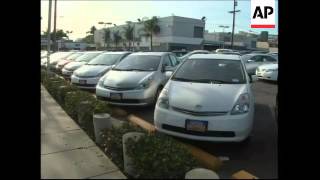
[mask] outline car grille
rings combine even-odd
[[[108,86],[103,86],[107,89],[119,91],[123,91],[130,90],[136,89],[131,87],[129,88],[115,87]]]
[[[172,107],[172,109],[178,112],[185,113],[183,114],[188,114],[196,116],[220,116],[225,115],[229,112],[215,112],[205,111],[201,112],[197,111],[192,111],[188,110],[175,107]]]
[[[173,126],[166,124],[162,124],[162,128],[166,130],[178,132],[180,133],[193,135],[200,136],[218,137],[235,137],[235,133],[232,131],[213,131],[199,132],[187,130],[184,128]]]
[[[120,103],[126,103],[130,104],[130,103],[134,104],[143,103],[143,102],[142,100],[132,99],[128,99],[116,100],[105,97],[97,96],[98,99],[111,102]]]

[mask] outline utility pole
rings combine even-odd
[[[49,0],[49,5],[48,20],[48,27],[47,42],[48,40],[47,45],[47,74],[48,76],[48,72],[50,67],[50,41],[51,35],[50,37],[51,27],[51,14],[52,4],[52,0]]]
[[[53,37],[53,51],[55,52],[57,50],[56,35],[56,22],[57,8],[57,0],[54,0],[54,22]]]
[[[220,25],[219,27],[223,28],[223,47],[222,47],[224,50],[224,43],[225,37],[225,33],[224,29],[227,28],[229,28],[229,26]]]
[[[237,0],[234,0],[234,2],[233,11],[229,11],[229,13],[233,13],[233,21],[232,30],[231,45],[231,49],[233,49],[234,39],[234,35],[235,21],[235,16],[236,12],[240,12],[240,10],[235,10],[235,9],[237,5]]]

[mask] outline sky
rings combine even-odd
[[[62,29],[65,31],[73,31],[73,33],[69,34],[69,38],[74,40],[78,38],[83,38],[93,25],[100,30],[104,25],[97,24],[100,21],[107,22],[111,22],[118,25],[125,24],[126,21],[135,21],[139,18],[157,16],[164,17],[173,15],[201,19],[204,15],[206,18],[206,29],[210,32],[220,32],[223,30],[218,26],[222,25],[226,25],[230,27],[225,29],[225,32],[232,32],[232,14],[227,12],[233,10],[233,0],[190,1],[167,1],[161,0],[127,1],[117,0],[119,1],[95,0],[88,1],[66,0],[57,0],[57,29]],[[242,31],[252,31],[258,33],[261,31],[269,31],[269,34],[278,34],[278,1],[276,1],[275,16],[276,14],[276,28],[272,29],[254,29],[250,28],[250,0],[238,0],[238,5],[236,9],[241,11],[236,14],[235,27],[235,32]],[[41,0],[41,32],[47,30],[48,24],[48,14],[49,0]],[[52,22],[51,29],[53,29],[53,19],[54,1],[52,1]]]

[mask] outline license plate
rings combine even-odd
[[[122,94],[120,93],[110,93],[110,99],[117,100],[121,100],[122,96]]]
[[[192,120],[186,120],[186,130],[201,132],[206,132],[208,127],[208,121]]]
[[[86,80],[79,80],[79,84],[86,84]]]

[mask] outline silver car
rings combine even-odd
[[[178,63],[175,54],[168,52],[140,52],[131,54],[124,59],[103,77],[100,79],[96,88],[96,94],[97,98],[108,101],[110,104],[123,105],[128,105],[141,106],[150,105],[155,103],[159,94],[174,70]]]
[[[90,52],[85,52],[84,55],[81,56],[77,58],[72,62],[71,62],[64,66],[64,68],[62,70],[62,76],[66,78],[70,78],[70,77],[75,70],[79,68],[83,65],[84,65],[103,52],[104,51],[88,51]]]
[[[279,62],[278,61],[277,57],[265,54],[246,54],[248,55],[243,55],[241,58],[246,67],[247,72],[250,76],[255,74],[257,67],[264,64],[275,63]]]
[[[112,66],[118,63],[125,57],[131,53],[129,52],[105,52],[96,57],[86,64],[74,71],[71,77],[71,83],[83,89],[95,89],[96,85],[101,77],[110,70]]]

